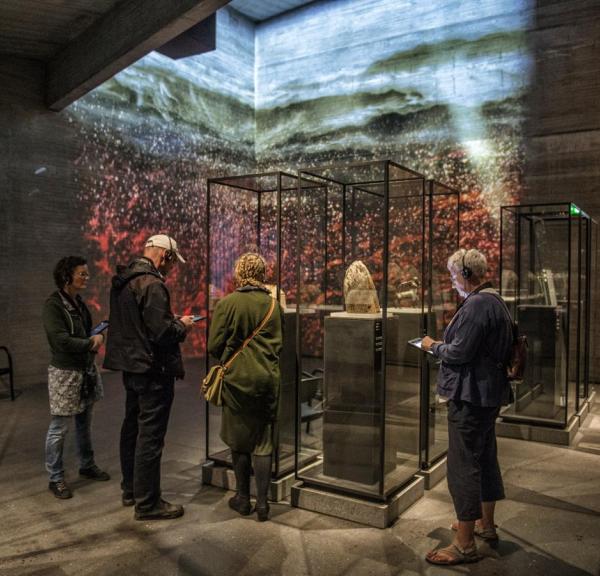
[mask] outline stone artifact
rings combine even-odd
[[[344,280],[344,300],[347,313],[357,313],[361,314],[376,313],[380,313],[380,306],[375,286],[369,271],[362,261],[358,260],[352,263],[347,269]]]

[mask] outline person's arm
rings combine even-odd
[[[78,354],[87,352],[93,349],[95,342],[90,338],[75,337],[71,335],[71,327],[67,315],[68,314],[58,302],[50,300],[45,303],[43,310],[43,323],[51,348],[65,352],[76,353]]]
[[[142,315],[150,341],[154,344],[160,347],[183,342],[187,334],[187,329],[183,322],[175,317],[171,311],[169,297],[166,287],[160,282],[151,282],[144,289],[142,300]]]
[[[448,364],[465,364],[471,362],[478,350],[484,335],[483,326],[477,317],[476,308],[472,305],[468,306],[464,306],[461,312],[460,317],[455,320],[454,334],[451,342],[447,343],[436,343],[432,344],[431,349],[435,357],[440,359]]]
[[[209,330],[209,333],[207,345],[207,352],[218,360],[220,361],[226,348],[229,332],[228,328],[229,324],[225,308],[222,301],[219,301],[215,307]]]

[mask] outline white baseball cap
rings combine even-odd
[[[150,237],[147,241],[145,247],[159,247],[174,252],[177,256],[180,262],[185,263],[185,260],[180,253],[178,249],[177,242],[166,234],[158,234]]]

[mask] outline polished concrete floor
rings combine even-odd
[[[423,559],[426,550],[451,541],[452,507],[444,481],[428,493],[387,530],[381,530],[293,508],[284,503],[272,505],[272,521],[260,525],[254,517],[241,518],[227,507],[227,492],[200,484],[200,467],[204,457],[204,411],[197,391],[199,375],[194,369],[188,381],[177,384],[176,396],[163,459],[163,488],[166,499],[185,504],[186,514],[179,520],[141,523],[133,520],[133,511],[120,505],[118,454],[118,434],[123,411],[123,395],[119,379],[113,374],[105,376],[106,398],[97,405],[93,429],[97,463],[114,475],[109,483],[78,480],[72,433],[67,440],[66,462],[68,477],[75,491],[72,500],[57,501],[48,490],[44,465],[44,438],[48,422],[47,396],[44,386],[25,390],[15,402],[0,400],[0,575],[106,575],[316,575],[445,574],[570,576],[600,573],[600,410],[596,408],[578,435],[579,447],[572,449],[500,438],[500,456],[508,499],[499,505],[497,517],[501,541],[496,548],[479,543],[485,558],[477,564],[455,568],[430,567]]]

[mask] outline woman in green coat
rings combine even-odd
[[[262,257],[254,253],[245,253],[235,263],[234,279],[237,287],[236,291],[224,298],[216,305],[209,333],[208,352],[222,364],[227,363],[267,317],[264,325],[234,359],[224,377],[221,437],[231,450],[238,491],[229,502],[229,506],[245,516],[251,514],[250,493],[251,456],[252,454],[257,490],[256,510],[259,521],[267,521],[269,512],[267,497],[271,475],[274,430],[279,398],[280,375],[279,357],[282,346],[282,314],[279,304],[272,305],[273,300],[268,289],[264,286],[266,267]]]

